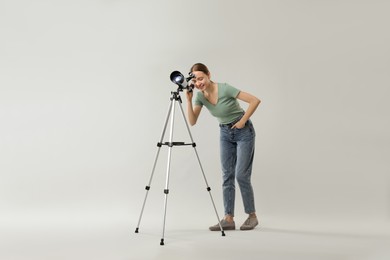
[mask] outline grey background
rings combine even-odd
[[[249,1],[174,1],[22,1],[0,0],[0,212],[0,228],[9,231],[35,227],[46,228],[121,224],[130,230],[136,226],[150,173],[165,120],[171,91],[177,89],[168,78],[173,69],[186,73],[194,62],[203,62],[209,66],[214,81],[227,82],[260,98],[262,103],[252,118],[257,131],[256,156],[253,177],[258,214],[265,225],[335,227],[358,231],[390,232],[390,206],[389,153],[390,148],[389,95],[390,41],[388,12],[390,5],[388,1]],[[170,228],[186,226],[190,222],[205,228],[217,221],[191,148],[178,148],[173,151],[167,224]],[[220,214],[222,209],[217,121],[204,109],[197,125],[191,128],[204,169]],[[167,151],[162,148],[142,224],[147,226],[161,227]],[[181,117],[178,113],[175,121],[174,138],[178,141],[189,139]],[[237,222],[245,220],[240,196],[237,196]],[[184,110],[187,102],[182,94]]]

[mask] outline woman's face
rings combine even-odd
[[[210,84],[210,76],[201,71],[195,71],[191,72],[196,76],[192,79],[192,81],[197,89],[201,91],[204,91]]]

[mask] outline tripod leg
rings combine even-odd
[[[140,224],[143,214],[146,202],[151,185],[152,180],[154,175],[155,170],[158,159],[162,144],[163,138],[164,138],[167,126],[173,105],[173,103],[172,101],[169,107],[166,119],[162,133],[159,143],[157,145],[158,147],[153,166],[149,181],[147,186],[145,187],[146,191],[146,192],[142,207],[138,222],[135,232],[136,233],[138,233]]]
[[[170,172],[171,158],[171,154],[173,145],[172,141],[173,137],[174,119],[175,109],[175,104],[173,100],[171,112],[170,131],[169,141],[168,156],[167,163],[166,176],[166,180],[164,192],[165,196],[164,197],[164,211],[163,226],[162,237],[160,243],[160,245],[164,245],[165,229],[166,218],[169,189],[169,178]]]
[[[222,236],[225,236],[225,233],[221,224],[217,209],[216,208],[213,197],[211,193],[211,188],[210,188],[202,165],[196,148],[196,144],[194,143],[192,135],[187,121],[182,107],[181,104],[179,102],[181,113],[185,122],[186,127],[191,140],[192,145],[198,161],[203,177],[204,180],[213,206],[214,210],[216,214],[217,220],[219,224],[221,230]]]

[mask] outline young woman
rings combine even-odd
[[[257,216],[255,211],[254,194],[251,182],[251,177],[255,146],[255,131],[250,118],[260,104],[260,100],[256,97],[248,93],[241,91],[230,85],[225,83],[218,83],[211,81],[211,75],[208,69],[204,64],[197,63],[192,66],[190,71],[196,76],[192,80],[198,91],[193,104],[193,92],[186,91],[188,119],[191,125],[195,125],[203,106],[207,108],[212,115],[218,119],[220,128],[220,155],[223,177],[223,196],[225,215],[221,222],[221,224],[224,230],[235,230],[234,216],[235,194],[235,180],[237,179],[240,189],[245,211],[249,216],[239,229],[244,230],[250,230],[255,228],[258,224]],[[245,112],[239,104],[238,99],[249,104]],[[210,231],[220,231],[220,226],[217,224],[210,227]]]

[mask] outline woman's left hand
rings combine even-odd
[[[237,123],[232,126],[232,129],[236,129],[234,128],[240,129],[245,127],[246,122],[243,122],[243,120],[239,120]]]

